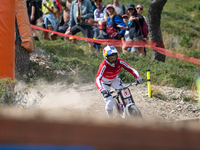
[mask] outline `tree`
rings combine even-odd
[[[163,42],[162,35],[160,27],[161,14],[164,6],[167,1],[168,0],[152,0],[150,3],[148,15],[149,25],[149,34],[151,41],[153,41],[152,43],[154,46],[164,48],[164,44]],[[152,58],[159,61],[165,62],[165,60],[166,56],[160,53],[155,50],[153,50],[153,53]]]
[[[21,46],[21,40],[19,34],[18,26],[17,24],[17,20],[15,24],[16,30],[16,34],[15,49],[15,74],[18,78],[19,76],[17,75],[21,75],[24,71],[28,71],[29,70],[30,62],[30,57],[29,53],[25,48]]]

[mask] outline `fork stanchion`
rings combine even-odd
[[[145,70],[147,71],[147,78],[148,92],[148,97],[151,98],[152,97],[151,92],[151,88],[150,75],[150,69]]]

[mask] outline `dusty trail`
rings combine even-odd
[[[63,83],[58,83],[50,85],[46,83],[41,82],[30,92],[29,97],[28,103],[21,103],[24,107],[33,109],[34,110],[43,110],[47,112],[62,113],[71,113],[77,115],[81,114],[87,115],[107,117],[104,108],[105,104],[101,95],[99,91],[93,83],[87,84],[78,85],[74,84],[70,85],[67,85]],[[166,121],[174,121],[184,119],[189,119],[197,117],[199,112],[199,107],[197,101],[197,96],[195,92],[183,88],[179,89],[168,87],[160,87],[152,86],[152,89],[158,89],[166,99],[162,100],[158,98],[148,98],[148,93],[146,85],[139,85],[130,87],[132,94],[136,104],[140,110],[145,120]],[[183,95],[190,97],[189,96],[193,95],[193,97],[196,101],[191,103],[183,101]],[[38,90],[43,96],[43,98],[34,98],[30,96],[34,91],[36,96]]]

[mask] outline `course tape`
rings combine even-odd
[[[162,43],[162,41],[158,42],[152,41],[127,41],[123,43],[121,40],[107,39],[96,39],[81,37],[74,35],[69,35],[58,32],[53,31],[46,29],[38,27],[39,26],[30,25],[32,29],[33,28],[39,30],[45,31],[47,32],[54,33],[58,35],[69,37],[72,37],[76,39],[83,40],[90,42],[92,42],[100,44],[108,45],[112,45],[116,47],[120,47],[124,46],[129,47],[135,46],[133,47],[153,47],[151,48],[162,54],[168,56],[175,58],[191,63],[198,65],[200,65],[200,59],[199,59],[185,55],[179,53],[166,49],[160,47],[156,47],[155,44],[156,43]]]

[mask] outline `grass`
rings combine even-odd
[[[191,97],[186,95],[182,95],[182,97],[183,101],[191,103],[194,103],[196,101]]]
[[[157,88],[153,88],[152,91],[152,97],[159,98],[157,99],[163,100],[167,100],[167,97],[164,95],[162,93],[159,89],[159,87],[155,87]]]
[[[102,53],[94,53],[90,54],[88,49],[82,49],[70,43],[61,40],[53,41],[47,41],[41,40],[41,42],[35,42],[35,48],[39,47],[45,50],[48,54],[50,56],[49,61],[52,63],[53,67],[51,71],[47,70],[36,64],[34,64],[32,68],[36,71],[30,71],[36,74],[34,78],[41,77],[48,78],[53,80],[56,79],[56,75],[54,74],[54,70],[62,70],[68,72],[68,77],[66,77],[66,81],[70,83],[75,81],[87,83],[88,82],[94,82],[94,81],[99,65],[103,59]],[[146,70],[149,69],[151,70],[151,80],[152,84],[159,85],[162,83],[163,85],[177,87],[177,88],[185,86],[191,88],[194,83],[193,79],[195,75],[199,68],[199,67],[193,64],[189,63],[179,60],[173,58],[167,57],[165,63],[159,62],[151,59],[152,52],[152,48],[147,48],[147,57],[143,57],[134,55],[130,55],[129,53],[121,54],[120,57],[126,61],[138,71],[143,79],[146,79]],[[125,83],[133,82],[135,79],[132,75],[123,69],[119,75]],[[199,56],[199,51],[189,52],[182,50],[182,52],[192,56],[198,54]],[[87,47],[87,43],[84,41],[79,41],[83,44]],[[40,72],[40,75],[35,73]]]

